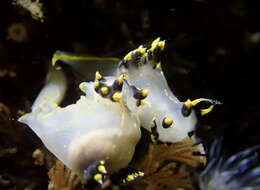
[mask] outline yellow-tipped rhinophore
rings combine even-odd
[[[137,53],[135,52],[142,54],[140,55],[144,55],[146,52],[146,47],[145,49],[142,45],[140,46],[136,49],[132,51],[135,53]]]
[[[100,90],[102,95],[105,95],[103,96],[107,95],[109,90],[108,87],[102,87]]]
[[[160,62],[156,64],[155,67],[157,69],[162,70],[161,63]]]
[[[132,59],[132,55],[136,53],[140,53],[142,56],[146,54],[146,48],[142,47],[144,46],[139,46],[138,48],[131,51],[123,58],[125,61],[130,61]]]
[[[117,81],[120,86],[123,82],[124,78],[124,77],[122,74],[121,76],[117,78]]]
[[[129,76],[127,74],[123,73],[122,72],[123,79],[128,80]]]
[[[128,53],[123,59],[126,61],[128,61],[132,59],[132,51]]]
[[[112,100],[116,102],[119,102],[121,100],[121,96],[119,92],[115,92],[112,96]]]
[[[140,99],[140,106],[148,105],[147,104],[147,102],[146,101],[142,99],[141,101]]]
[[[96,88],[99,86],[99,83],[100,85],[99,81],[94,81],[93,85],[95,89]]]
[[[103,182],[102,178],[103,178],[102,174],[98,173],[99,174],[95,174],[93,178],[94,178],[94,180],[100,184],[104,183]]]
[[[102,75],[97,71],[95,74],[95,78],[96,80],[100,80],[102,77]]]
[[[84,92],[85,90],[85,86],[83,81],[82,84],[81,82],[79,86],[80,90]]]
[[[129,181],[133,181],[134,180],[134,176],[135,175],[131,174],[127,176],[126,180],[129,182]]]
[[[150,135],[152,143],[155,144],[156,144],[158,140],[158,136],[157,136],[153,134]]]
[[[208,106],[210,107],[206,109],[201,109],[200,111],[201,115],[203,115],[207,114],[211,111],[212,111],[215,105],[217,104],[221,104],[220,102],[211,100],[212,99],[200,98],[198,99],[196,99],[192,101],[190,100],[188,100],[185,102],[184,103],[187,109],[190,109],[198,104],[198,103],[203,102],[208,102],[212,105]]]
[[[100,164],[97,168],[98,172],[99,172],[103,174],[107,174],[107,171],[105,166],[103,165],[105,164],[100,163]]]
[[[167,117],[166,116],[163,120],[163,126],[164,128],[168,128],[173,124],[173,120],[171,118]]]
[[[148,95],[148,90],[147,89],[143,89],[141,90],[141,94],[143,97],[147,97]]]
[[[201,109],[200,111],[201,115],[205,115],[212,111],[214,107],[214,105],[211,105],[209,108],[205,109]]]
[[[158,46],[162,52],[163,51],[165,47],[165,41],[161,41],[160,38],[158,38],[152,42],[150,50],[153,51],[154,51],[154,48],[155,50]]]
[[[103,164],[104,166],[105,162],[104,160],[100,160],[99,162],[102,166]]]

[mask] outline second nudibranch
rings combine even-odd
[[[46,84],[37,98],[32,108],[32,112],[21,117],[19,121],[26,124],[37,134],[48,149],[67,166],[75,172],[89,180],[93,179],[101,184],[105,174],[116,173],[119,169],[127,167],[133,156],[135,147],[141,136],[139,119],[121,102],[120,97],[116,91],[111,94],[111,98],[105,98],[95,91],[95,82],[85,82],[80,84],[80,88],[85,94],[74,104],[69,105],[65,107],[60,107],[59,104],[64,95],[66,83],[65,77],[62,71],[51,69],[47,78]]]
[[[118,69],[118,73],[126,76],[129,84],[136,92],[135,94],[127,93],[125,98],[128,106],[134,112],[136,112],[139,117],[142,126],[152,132],[152,139],[156,140],[157,139],[163,142],[168,142],[173,143],[178,142],[189,136],[193,135],[197,121],[194,110],[191,108],[200,102],[205,101],[211,104],[209,108],[200,110],[201,114],[203,115],[211,111],[215,102],[211,100],[202,98],[192,101],[181,102],[172,92],[169,87],[161,67],[160,55],[165,47],[165,42],[158,39],[154,40],[150,48],[145,48],[142,46],[128,53],[119,64]],[[140,99],[142,106],[138,107],[131,103],[134,101],[129,101],[133,95],[136,99]],[[147,99],[142,100],[143,96]]]
[[[224,155],[222,155],[222,138],[221,138],[214,141],[211,146],[209,154],[209,162],[204,170],[199,177],[199,185],[201,190],[260,190],[260,172],[259,161],[260,157],[259,155],[260,145],[249,148],[234,155],[228,158]]]

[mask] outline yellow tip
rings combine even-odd
[[[126,180],[129,181],[133,181],[134,180],[134,176],[131,174],[127,176]]]
[[[132,59],[132,52],[129,52],[124,58],[125,61],[128,61]]]
[[[97,168],[99,172],[103,173],[107,173],[106,169],[104,165],[99,165],[98,168]]]
[[[143,97],[147,97],[148,95],[148,90],[147,89],[143,89],[142,88],[141,93]]]
[[[56,57],[55,53],[52,59],[52,66],[56,66],[55,65],[58,60],[57,55]]]
[[[156,68],[162,70],[160,61],[159,63],[156,64]]]
[[[138,171],[138,175],[140,176],[144,176],[144,173],[140,171]]]
[[[155,144],[157,143],[157,137],[154,135],[152,134],[150,135],[152,143]]]
[[[105,162],[104,160],[100,160],[99,162],[102,166],[103,164],[104,166]]]
[[[118,83],[120,86],[123,82],[123,80],[124,78],[122,74],[121,76],[117,78]]]
[[[79,87],[81,91],[83,91],[84,93],[85,87],[84,82],[80,83]]]
[[[121,100],[121,96],[119,92],[115,92],[112,97],[112,100],[116,102],[119,102]]]
[[[158,46],[160,47],[161,51],[163,51],[165,47],[165,41],[159,41]]]
[[[147,104],[148,103],[144,100],[140,100],[140,105],[143,106]]]
[[[128,80],[129,76],[128,75],[124,73],[123,75],[123,79]]]
[[[140,46],[140,47],[134,50],[133,52],[137,52],[141,54],[142,55],[144,55],[146,52],[146,48],[145,48],[142,46]]]
[[[95,74],[95,78],[96,80],[100,80],[102,77],[102,75],[97,71]]]
[[[156,39],[152,42],[150,50],[152,51],[156,48],[159,41],[159,38]]]
[[[154,51],[155,48],[159,47],[161,51],[163,51],[165,46],[165,41],[161,41],[160,38],[158,38],[152,42],[150,50],[153,51]]]
[[[173,121],[171,118],[167,117],[164,119],[164,123],[168,126],[172,125]]]
[[[210,107],[206,109],[201,109],[200,111],[201,115],[204,115],[209,113],[214,107],[214,105],[218,104],[222,104],[220,102],[211,100],[212,99],[199,98],[192,101],[188,100],[185,102],[185,106],[186,104],[187,108],[190,108],[197,105],[198,103],[203,102],[208,102],[212,105],[208,106]]]
[[[107,87],[102,87],[100,90],[102,95],[107,95],[109,90]]]
[[[187,109],[191,109],[193,105],[191,101],[189,99],[185,102],[184,103]]]
[[[99,81],[95,81],[93,84],[94,88],[97,88],[99,85]]]
[[[204,99],[199,98],[197,99],[196,99],[192,101],[191,102],[192,106],[195,106],[199,103],[205,100],[202,100]]]
[[[102,174],[98,174],[100,173],[94,175],[94,180],[98,182],[102,181]]]
[[[202,109],[200,110],[201,114],[201,115],[205,115],[212,111],[214,107],[214,105],[211,105],[210,107],[206,109]]]

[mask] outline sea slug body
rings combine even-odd
[[[69,105],[63,108],[58,106],[64,94],[65,88],[65,80],[62,71],[51,69],[44,88],[38,96],[32,107],[32,112],[21,117],[19,121],[26,124],[37,134],[48,149],[61,161],[75,172],[81,176],[90,176],[92,166],[102,162],[106,170],[105,174],[115,172],[122,168],[126,167],[133,157],[135,147],[141,136],[140,129],[140,124],[138,119],[135,114],[131,113],[126,106],[119,101],[113,101],[101,96],[95,90],[93,82],[80,83],[80,88],[85,94],[74,104]],[[96,177],[98,181],[103,181],[97,176]]]

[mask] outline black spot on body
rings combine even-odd
[[[186,117],[188,117],[191,113],[192,109],[187,107],[184,103],[181,110],[183,116]]]

